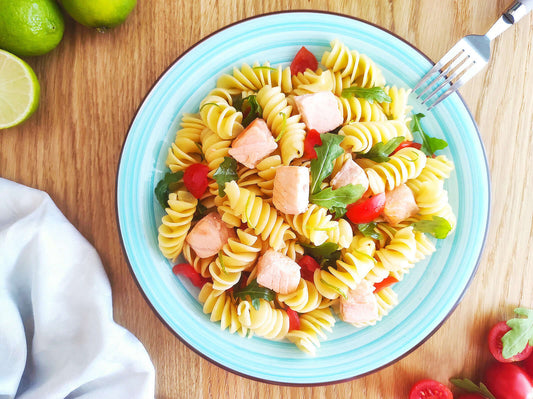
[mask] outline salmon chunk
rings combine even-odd
[[[405,184],[401,184],[392,191],[387,191],[385,205],[382,215],[387,222],[393,225],[397,224],[406,219],[416,214],[419,209],[417,205],[412,191]]]
[[[301,115],[302,119],[306,125],[308,130],[312,130],[313,129],[320,133],[328,132],[336,128],[343,123],[343,119],[342,114],[339,108],[338,101],[335,95],[330,91],[324,91],[315,93],[296,96],[294,100]]]
[[[244,130],[239,135],[232,143],[228,153],[236,160],[247,167],[252,169],[264,158],[273,152],[278,146],[273,136],[266,123],[263,119],[257,118]]]
[[[273,184],[273,203],[276,208],[283,213],[293,215],[302,213],[306,211],[308,206],[309,192],[309,185],[310,181],[308,168],[301,166],[281,166],[277,168]]]
[[[199,258],[207,258],[217,254],[227,242],[230,237],[235,237],[234,229],[227,226],[222,220],[220,215],[216,212],[212,212],[201,219],[192,229],[188,234],[186,238],[187,242]]]
[[[357,185],[358,184],[362,185],[365,192],[369,186],[369,182],[365,172],[358,164],[351,159],[347,159],[344,163],[339,171],[334,176],[331,181],[331,185],[333,189],[337,189],[346,185],[351,184]]]
[[[296,290],[300,281],[300,267],[297,263],[287,256],[270,248],[259,259],[257,265],[257,283],[274,291],[281,294],[288,294]]]
[[[366,280],[363,280],[355,289],[348,292],[347,298],[341,297],[340,302],[340,316],[342,320],[348,323],[362,323],[375,321],[378,317],[378,307],[377,300],[373,292],[375,287]]]

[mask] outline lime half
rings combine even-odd
[[[8,128],[19,124],[26,120],[37,109],[39,101],[40,86],[37,78],[31,67],[25,62],[14,55],[3,50],[0,50],[0,129]]]

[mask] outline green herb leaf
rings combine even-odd
[[[341,209],[346,209],[346,206],[355,202],[360,199],[365,190],[362,185],[349,184],[334,190],[330,187],[310,196],[310,202],[325,208],[333,212],[336,211],[332,208],[337,208],[337,212],[341,212]]]
[[[331,210],[335,215],[335,219],[339,219],[345,215],[347,211],[347,208],[345,207],[335,207],[335,206],[331,208]]]
[[[224,274],[227,274],[225,266],[225,263],[223,259],[222,252],[223,251],[219,251],[218,255],[218,259],[222,270]]]
[[[218,184],[219,192],[219,196],[222,197],[226,194],[224,190],[226,182],[237,180],[238,176],[237,171],[237,162],[234,158],[230,157],[224,157],[224,160],[217,169],[213,175],[213,177]]]
[[[439,239],[444,239],[448,234],[452,228],[449,222],[445,219],[441,217],[437,216],[433,216],[431,220],[423,220],[413,223],[414,229],[418,231],[431,234],[435,237]]]
[[[168,205],[168,201],[169,193],[172,192],[176,185],[183,177],[184,171],[179,171],[174,173],[170,172],[166,173],[162,180],[159,181],[154,191],[156,198],[160,204],[165,210]]]
[[[518,315],[526,317],[513,318],[507,321],[507,325],[511,328],[502,338],[503,349],[502,350],[502,356],[507,359],[523,351],[528,343],[533,346],[533,310],[525,308],[517,308],[513,311]]]
[[[354,86],[350,87],[342,90],[341,95],[342,97],[349,98],[354,96],[358,98],[366,99],[369,103],[373,103],[375,100],[379,103],[385,102],[390,103],[392,100],[384,90],[383,88],[379,87],[366,88]]]
[[[268,66],[264,65],[266,66],[255,66],[251,68],[254,70],[264,70],[273,71],[277,71],[277,69],[273,67]]]
[[[335,291],[344,298],[346,299],[348,298],[346,293],[344,292],[338,287],[331,284],[330,284],[323,279],[320,279],[320,282],[324,285]]]
[[[466,378],[462,379],[457,378],[453,378],[449,381],[457,387],[462,389],[470,393],[477,393],[489,399],[496,399],[488,389],[485,384],[481,383],[480,382],[479,386],[470,380]]]
[[[267,301],[273,301],[275,298],[275,292],[265,287],[259,286],[256,279],[254,279],[245,287],[241,289],[234,289],[233,293],[234,297],[239,298],[245,301],[249,297],[252,302],[252,304],[256,310],[259,310],[260,304],[260,299],[263,299]]]
[[[276,143],[280,140],[286,131],[287,123],[287,117],[285,113],[280,112],[279,115],[282,115],[282,121],[281,130],[275,140]]]
[[[357,224],[358,229],[365,237],[369,237],[377,240],[381,240],[383,238],[381,234],[375,230],[377,223],[375,222],[371,222],[369,223],[361,224]]]
[[[406,137],[400,136],[391,139],[386,143],[380,142],[376,144],[365,154],[360,154],[359,157],[366,158],[370,159],[376,162],[386,162],[390,160],[389,156],[398,146],[401,143],[405,140]]]
[[[426,116],[421,113],[413,115],[411,127],[411,132],[419,134],[422,141],[421,151],[429,156],[433,156],[436,151],[441,150],[447,147],[448,145],[446,141],[438,138],[431,137],[424,132],[421,125],[420,119]]]
[[[212,102],[208,103],[206,103],[201,106],[199,110],[200,111],[202,111],[203,108],[207,106],[215,106],[219,108],[220,108],[220,105],[216,103]]]
[[[196,221],[201,219],[206,215],[208,210],[207,207],[200,202],[198,202],[195,212],[195,213],[193,216],[193,221]]]
[[[340,146],[340,144],[345,137],[329,133],[325,133],[321,135],[322,145],[314,147],[318,158],[313,159],[310,166],[311,172],[311,182],[310,193],[315,194],[320,190],[320,186],[324,179],[332,173],[334,160],[339,156],[345,152]]]
[[[311,244],[300,244],[305,248],[305,252],[311,256],[320,264],[321,268],[326,268],[331,266],[336,268],[336,261],[341,257],[341,251],[336,243],[326,242],[318,246],[315,246]]]
[[[256,95],[251,95],[245,98],[244,97],[241,108],[245,107],[246,105],[250,108],[246,116],[242,122],[242,126],[246,128],[251,122],[257,118],[262,118],[263,111],[256,98]]]

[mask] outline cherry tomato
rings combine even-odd
[[[383,289],[396,283],[399,281],[398,279],[392,276],[389,276],[380,282],[374,284],[374,289],[375,287],[374,293],[376,293]]]
[[[507,325],[505,321],[501,321],[494,325],[491,329],[488,336],[488,341],[489,349],[492,354],[494,358],[500,362],[507,363],[524,360],[530,356],[533,350],[533,347],[527,344],[525,349],[518,354],[507,359],[503,357],[502,353],[503,345],[501,339],[511,328]]]
[[[418,143],[411,141],[402,141],[398,146],[390,155],[392,155],[396,153],[398,151],[404,148],[411,147],[418,149],[421,149],[422,145],[419,143]]]
[[[490,365],[485,374],[484,380],[487,387],[492,394],[498,399],[533,399],[533,382],[523,369],[516,365],[511,363],[503,363],[497,362]]]
[[[529,376],[529,377],[533,379],[533,355],[528,357],[521,362],[521,366],[526,372]]]
[[[480,395],[475,393],[467,393],[469,394],[464,394],[459,396],[458,399],[486,399],[485,396]]]
[[[383,210],[385,206],[385,199],[386,201],[385,193],[381,193],[371,197],[367,199],[362,199],[352,204],[348,205],[346,215],[350,221],[356,224],[360,224],[372,222],[374,220],[380,215]]]
[[[290,66],[292,75],[295,75],[301,72],[305,72],[308,68],[314,71],[318,68],[318,62],[315,56],[303,46],[298,52],[292,62]]]
[[[289,307],[285,309],[289,318],[289,331],[295,330],[299,330],[300,328],[300,321],[299,314],[295,311],[293,310]]]
[[[300,273],[301,271],[301,276],[306,280],[313,282],[314,271],[320,268],[320,266],[316,260],[312,257],[308,255],[304,255],[297,263],[299,264],[301,268]]]
[[[425,379],[419,381],[412,386],[409,396],[409,399],[453,399],[453,395],[451,391],[448,387],[437,381],[429,379]]]
[[[206,190],[208,186],[208,176],[209,169],[207,165],[201,164],[192,164],[185,169],[183,177],[183,181],[187,189],[194,197],[198,199],[202,197]]]
[[[209,281],[209,280],[201,276],[191,265],[186,263],[181,263],[183,264],[178,264],[174,266],[172,270],[175,275],[179,275],[180,274],[186,276],[190,280],[192,284],[200,288]]]
[[[308,131],[304,140],[304,150],[303,159],[313,159],[318,157],[314,148],[317,145],[322,145],[321,135],[315,129],[311,129],[313,130]]]

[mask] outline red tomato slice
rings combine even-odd
[[[197,199],[201,198],[207,189],[208,185],[208,176],[209,169],[207,165],[201,164],[192,164],[186,168],[184,172],[183,179],[185,186],[190,193]]]
[[[303,159],[313,159],[318,157],[314,148],[317,145],[322,145],[321,135],[315,129],[311,129],[313,130],[308,131],[304,140],[304,150]]]
[[[458,399],[487,399],[483,396],[475,393],[470,393],[468,394],[464,394],[459,396]]]
[[[374,289],[375,287],[374,293],[376,293],[383,289],[396,283],[399,281],[398,279],[392,276],[389,276],[380,282],[374,284]]]
[[[352,204],[348,205],[346,215],[350,221],[356,224],[360,224],[372,222],[374,220],[380,215],[383,210],[385,206],[385,199],[386,201],[385,193],[381,193],[371,197],[367,199],[362,199]]]
[[[409,399],[453,399],[453,395],[451,391],[448,387],[437,381],[429,379],[425,379],[419,381],[412,386],[409,396]]]
[[[521,366],[526,372],[529,376],[529,377],[533,379],[533,356],[529,356],[521,362]]]
[[[490,365],[485,374],[484,382],[491,393],[498,399],[533,399],[533,382],[523,369],[514,364],[497,362]]]
[[[533,347],[527,344],[525,349],[518,354],[507,359],[503,357],[502,353],[503,345],[501,339],[511,328],[507,325],[505,321],[501,321],[493,326],[490,331],[488,337],[488,341],[489,349],[492,354],[496,360],[500,362],[507,363],[524,360],[530,356],[533,350]]]
[[[397,148],[389,155],[392,155],[396,153],[396,152],[404,148],[409,147],[413,147],[417,149],[421,149],[422,145],[422,144],[411,141],[403,141],[403,142],[399,144]]]
[[[298,52],[292,62],[290,66],[292,75],[295,75],[301,72],[305,72],[308,68],[314,71],[318,68],[318,62],[315,56],[303,46]]]
[[[299,264],[301,268],[300,273],[301,271],[301,276],[306,280],[313,282],[314,271],[320,268],[320,266],[316,260],[312,257],[308,255],[304,255],[297,263]]]
[[[285,309],[289,318],[289,331],[295,330],[299,330],[300,328],[300,321],[299,314],[295,311],[293,310],[289,307]]]
[[[209,280],[201,276],[191,265],[186,263],[181,263],[183,264],[178,264],[174,266],[172,270],[175,275],[179,275],[180,274],[186,276],[190,280],[192,284],[200,288],[209,281]]]

